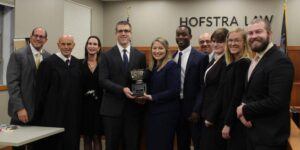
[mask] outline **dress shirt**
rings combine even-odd
[[[71,56],[68,58],[65,57],[64,55],[61,54],[63,53],[59,52],[55,54],[60,58],[65,62],[66,62],[67,58],[68,59],[70,64],[71,61]]]
[[[214,60],[215,60],[213,64],[208,68],[206,70],[204,76],[204,82],[206,82],[206,76],[208,72],[219,60],[224,54],[224,53],[220,54],[221,55],[214,54]]]
[[[117,42],[117,46],[119,50],[121,57],[122,61],[123,59],[123,52],[124,54],[123,50],[126,49],[127,59],[128,57],[128,63],[130,60],[130,51],[131,45],[130,44],[125,48],[124,48],[118,43]]]
[[[192,48],[191,45],[189,46],[183,50],[180,52],[182,52],[181,61],[181,83],[180,98],[182,99],[184,98],[183,91],[184,85],[185,73],[186,69],[189,56]],[[174,59],[175,62],[178,63],[179,53],[179,49]]]
[[[265,50],[259,53],[256,53],[255,57],[251,60],[251,63],[248,70],[248,74],[247,78],[248,76],[248,82],[249,80],[251,75],[256,66],[265,54],[266,52],[270,50],[273,46],[274,44],[271,42],[270,42]]]

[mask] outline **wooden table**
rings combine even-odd
[[[64,132],[64,128],[48,127],[30,126],[22,126],[12,132],[0,132],[0,147],[11,146],[19,146],[27,144],[44,138],[49,136],[54,135],[59,133]]]

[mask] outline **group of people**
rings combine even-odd
[[[178,150],[189,150],[192,143],[195,150],[286,150],[289,133],[289,106],[291,89],[293,81],[294,69],[292,64],[288,57],[271,42],[272,31],[269,23],[261,19],[254,19],[245,29],[239,28],[229,31],[225,28],[218,28],[211,34],[206,32],[199,37],[199,51],[191,46],[192,32],[189,26],[181,25],[176,30],[176,42],[179,49],[172,55],[170,51],[168,41],[161,37],[154,39],[150,46],[150,62],[146,66],[146,56],[131,45],[132,25],[126,21],[120,21],[116,24],[115,31],[117,44],[105,52],[101,52],[101,42],[97,36],[89,36],[85,46],[85,58],[80,60],[70,55],[75,44],[72,35],[62,35],[57,42],[60,52],[51,55],[42,48],[47,41],[47,31],[40,27],[34,29],[30,37],[30,44],[26,47],[12,53],[7,70],[7,83],[9,91],[9,114],[12,118],[11,124],[48,126],[65,128],[65,132],[39,141],[33,144],[32,149],[79,150],[79,137],[83,134],[85,150],[101,149],[101,136],[105,135],[105,149],[110,150],[140,150],[141,134],[145,136],[147,150],[173,150],[174,140],[176,135]],[[134,82],[131,75],[133,70],[144,70],[143,80],[147,85],[147,89],[144,95],[135,95],[131,87]]]

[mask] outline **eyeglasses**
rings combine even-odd
[[[37,35],[33,34],[35,35],[31,35],[36,39],[40,38],[41,39],[45,39],[46,37],[41,35]]]
[[[239,43],[243,41],[239,39],[228,39],[228,43]]]
[[[199,42],[200,44],[204,44],[205,43],[210,44],[212,42],[209,40],[200,40]]]
[[[123,29],[125,30],[117,30],[118,33],[123,33],[121,32],[127,33],[131,32],[131,30]]]

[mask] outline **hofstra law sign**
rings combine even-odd
[[[235,16],[230,17],[226,16],[206,16],[196,17],[180,17],[179,23],[181,24],[179,25],[187,25],[193,27],[204,27],[202,26],[211,27],[222,27],[241,26],[247,26],[250,21],[256,18],[266,19],[265,20],[267,21],[271,23],[272,23],[273,17],[273,15],[257,15],[259,16],[250,17],[246,16],[239,18]]]

